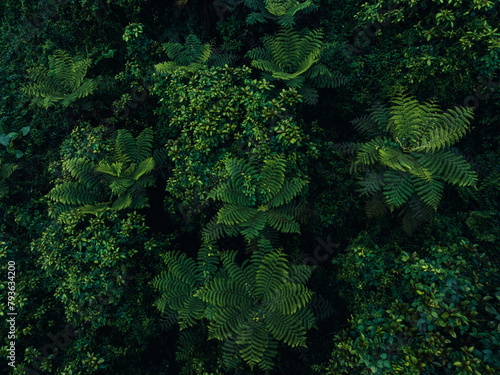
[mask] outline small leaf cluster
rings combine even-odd
[[[51,343],[47,333],[64,332],[65,324],[72,323],[75,327],[76,336],[69,338],[68,347],[59,350],[58,356],[42,361],[55,373],[90,373],[92,366],[99,366],[101,371],[109,372],[121,367],[123,361],[127,361],[127,370],[131,369],[131,362],[138,363],[146,350],[148,340],[158,335],[160,322],[155,316],[154,308],[147,302],[155,297],[147,287],[151,265],[158,256],[158,249],[170,245],[170,239],[151,236],[144,217],[135,211],[125,215],[105,207],[88,220],[78,219],[63,225],[56,223],[47,224],[27,249],[31,254],[37,268],[36,278],[24,279],[19,275],[19,288],[30,290],[29,299],[23,309],[28,319],[16,336],[17,343],[28,346],[43,359],[41,352],[44,345]],[[33,368],[32,357],[27,355],[18,362]],[[50,320],[57,323],[49,326],[38,323]],[[2,255],[4,246],[0,241],[0,251]],[[2,356],[6,352],[6,347],[2,347]],[[24,291],[19,297],[24,298]]]
[[[24,153],[20,150],[16,150],[14,146],[14,140],[19,138],[28,134],[31,128],[30,126],[25,126],[19,130],[19,132],[0,133],[0,144],[6,147],[7,152],[10,154],[15,155],[16,159],[22,157]]]

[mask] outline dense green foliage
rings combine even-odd
[[[335,346],[332,356],[335,360],[320,373],[337,374],[362,374],[370,372],[376,374],[418,374],[422,373],[495,374],[500,367],[500,355],[497,349],[500,343],[500,331],[497,326],[500,315],[500,279],[499,270],[477,246],[464,242],[447,247],[438,246],[424,250],[421,259],[416,252],[410,255],[398,246],[377,246],[366,236],[361,236],[349,248],[345,258],[333,261],[339,266],[338,278],[346,283],[341,292],[349,302],[353,315],[350,320],[351,326],[334,337]]]
[[[500,63],[499,0],[262,0],[22,0],[0,0],[0,261],[1,374],[190,374],[500,374],[500,255]]]

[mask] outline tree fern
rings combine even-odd
[[[168,308],[179,311],[179,321],[182,329],[192,325],[194,320],[209,319],[208,336],[223,342],[224,358],[226,365],[235,365],[234,356],[238,356],[253,368],[255,364],[264,370],[271,370],[273,366],[273,358],[277,353],[278,340],[290,346],[305,346],[305,332],[313,326],[315,318],[307,306],[314,294],[304,285],[311,273],[300,269],[294,283],[290,281],[289,266],[285,255],[280,249],[270,253],[256,252],[240,266],[235,262],[236,252],[232,251],[219,252],[223,268],[216,272],[210,272],[210,281],[203,281],[203,262],[196,262],[177,252],[167,253],[164,258],[168,269],[154,279],[151,284],[162,294],[155,304],[161,312]]]
[[[301,2],[294,0],[245,0],[245,5],[255,11],[250,13],[246,20],[246,21],[249,26],[258,22],[263,23],[268,19],[276,21],[280,26],[289,27],[293,27],[295,24],[295,17],[297,13],[303,14],[307,14],[318,9],[319,5],[312,0],[308,0]]]
[[[60,102],[63,107],[67,107],[75,101],[91,94],[97,87],[97,80],[85,78],[88,69],[91,64],[91,60],[87,58],[75,57],[71,57],[66,51],[58,50],[53,56],[49,56],[49,64],[45,67],[40,67],[29,70],[30,77],[37,83],[31,83],[22,87],[21,91],[32,98],[32,105],[37,105],[47,108]]]
[[[460,187],[476,186],[477,176],[470,164],[451,146],[464,136],[470,124],[469,119],[473,117],[470,109],[459,107],[442,112],[432,101],[421,104],[415,98],[407,96],[401,89],[391,101],[394,105],[389,108],[379,104],[373,107],[370,114],[352,122],[360,133],[374,138],[363,144],[356,143],[335,145],[334,149],[342,153],[356,153],[351,170],[358,173],[363,166],[367,170],[364,177],[360,179],[360,192],[370,197],[384,197],[384,204],[377,199],[372,199],[366,208],[368,216],[376,216],[385,212],[388,207],[391,211],[402,207],[405,213],[403,217],[406,232],[412,232],[416,225],[430,217],[424,205],[436,210],[442,198],[445,182]],[[422,204],[409,204],[416,196]],[[413,209],[421,210],[420,214]]]
[[[249,161],[241,159],[229,159],[226,164],[229,180],[221,184],[210,193],[210,198],[224,202],[224,204],[217,214],[203,231],[204,240],[216,240],[226,235],[243,234],[248,243],[260,237],[268,227],[284,233],[300,233],[300,226],[295,220],[305,213],[305,204],[294,204],[290,201],[299,195],[308,182],[304,179],[296,178],[285,180],[285,160],[279,156],[273,159],[265,160],[260,167],[253,157]]]
[[[281,28],[275,36],[263,37],[264,47],[253,49],[246,54],[252,59],[252,66],[264,71],[263,78],[270,80],[281,80],[289,87],[298,89],[307,104],[313,104],[317,102],[317,90],[313,87],[337,87],[346,83],[347,79],[337,72],[333,73],[323,64],[319,63],[323,50],[323,33],[319,30],[310,31],[306,29],[300,32],[292,29]]]
[[[214,49],[213,43],[205,43],[204,45],[196,35],[190,34],[186,39],[185,45],[169,42],[164,44],[164,50],[167,55],[172,61],[156,64],[155,67],[156,71],[163,74],[170,73],[178,69],[182,68],[193,72],[201,68],[209,66],[218,66],[231,65],[237,58],[233,55],[223,53],[219,50]]]
[[[63,222],[70,220],[72,214],[82,214],[95,213],[103,207],[108,206],[115,210],[132,209],[138,209],[149,206],[148,200],[144,189],[149,186],[153,186],[155,182],[152,173],[155,167],[155,161],[151,155],[152,151],[153,131],[149,128],[143,131],[136,139],[126,130],[117,130],[113,150],[113,157],[109,160],[100,160],[97,166],[92,162],[83,158],[73,158],[63,163],[63,168],[74,181],[68,181],[54,187],[46,196],[57,204],[51,208],[51,216],[56,217]]]

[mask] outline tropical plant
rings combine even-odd
[[[257,22],[266,22],[266,19],[271,19],[276,21],[280,26],[289,27],[293,27],[295,24],[295,15],[298,13],[307,14],[319,9],[319,5],[314,2],[314,0],[308,0],[301,2],[294,0],[244,0],[245,5],[254,10],[254,11],[247,16],[246,23],[251,26]]]
[[[185,44],[168,42],[163,45],[164,50],[168,57],[173,60],[155,65],[155,70],[160,73],[170,73],[182,67],[188,71],[193,72],[201,68],[205,68],[209,65],[222,67],[226,64],[231,65],[236,59],[235,55],[214,54],[213,43],[202,44],[199,38],[193,34],[187,36]]]
[[[194,325],[197,321],[207,317],[210,323],[208,327],[209,339],[214,338],[223,342],[222,346],[224,363],[229,368],[234,367],[237,362],[235,356],[240,357],[252,367],[256,365],[265,370],[270,370],[273,366],[273,358],[277,353],[278,340],[290,346],[305,346],[306,332],[314,325],[315,319],[308,306],[313,294],[305,285],[312,271],[308,266],[300,265],[289,266],[285,255],[280,249],[266,254],[260,251],[253,252],[251,259],[238,266],[235,260],[237,251],[219,251],[218,255],[222,261],[223,269],[215,267],[218,262],[217,252],[205,245],[205,250],[200,252],[198,263],[181,253],[169,252],[163,256],[168,269],[152,280],[152,284],[162,295],[154,304],[163,313],[168,310],[177,311],[181,330]],[[293,282],[290,278],[292,272],[295,277]]]
[[[278,79],[285,82],[288,87],[296,88],[303,97],[305,102],[309,104],[317,104],[318,92],[313,86],[320,88],[331,87],[335,88],[348,82],[339,72],[331,73],[327,66],[319,62],[324,49],[322,40],[323,34],[321,30],[310,31],[306,28],[300,32],[292,29],[281,28],[275,36],[268,36],[263,38],[264,48],[256,48],[249,51],[246,55],[252,59],[251,65],[263,71],[262,77],[271,81]]]
[[[409,204],[402,210],[404,228],[410,234],[419,223],[431,215],[432,209],[436,210],[442,197],[445,182],[461,187],[474,186],[477,180],[477,176],[463,156],[459,155],[457,150],[450,147],[466,134],[470,124],[468,119],[473,117],[471,108],[457,107],[444,113],[432,102],[420,104],[414,97],[407,97],[402,89],[392,99],[393,106],[389,109],[384,105],[375,105],[372,109],[371,114],[352,121],[355,127],[360,133],[374,138],[366,143],[351,143],[335,144],[333,148],[341,153],[355,155],[351,168],[352,173],[364,172],[364,176],[360,178],[360,193],[372,197],[365,206],[368,217],[379,216]]]
[[[154,185],[155,181],[151,173],[156,165],[152,155],[153,132],[151,128],[147,128],[135,139],[128,130],[121,129],[117,131],[113,150],[114,154],[112,160],[101,160],[97,166],[91,161],[85,158],[73,158],[64,162],[63,167],[75,181],[65,182],[56,186],[47,194],[48,198],[58,203],[50,209],[51,217],[57,217],[62,221],[66,221],[74,214],[96,213],[100,208],[111,205],[113,210],[138,209],[149,206],[148,199],[143,188]],[[111,200],[102,202],[106,197],[106,192],[110,192]]]
[[[90,95],[97,87],[96,80],[85,78],[88,69],[91,64],[91,60],[87,58],[76,57],[72,57],[66,52],[62,50],[57,50],[55,54],[49,57],[49,62],[48,67],[39,67],[28,70],[30,77],[37,82],[22,86],[21,91],[33,99],[31,104],[41,106],[46,109],[60,102],[63,107],[67,107],[76,100]]]
[[[2,165],[2,161],[0,158],[0,198],[6,197],[9,192],[9,188],[7,184],[6,180],[14,171],[17,167],[18,166],[12,163],[3,163]]]
[[[228,159],[225,166],[230,179],[221,184],[210,193],[209,197],[215,200],[221,200],[224,204],[217,214],[207,225],[203,230],[203,238],[207,241],[220,239],[224,234],[231,236],[242,233],[248,243],[259,238],[270,241],[269,233],[270,228],[285,233],[300,233],[300,228],[296,218],[303,218],[306,211],[304,202],[297,204],[290,203],[292,199],[299,195],[308,182],[306,179],[296,177],[290,180],[285,178],[286,160],[281,156],[270,159],[264,159],[262,165],[258,171],[259,164],[256,157],[252,157],[248,160],[242,159]]]

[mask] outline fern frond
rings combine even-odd
[[[361,145],[357,154],[356,161],[355,163],[358,164],[370,165],[375,164],[379,160],[380,156],[379,150],[385,146],[390,140],[386,137],[379,137],[381,136],[375,138],[368,142]]]
[[[286,315],[295,314],[300,309],[308,304],[312,297],[313,293],[303,285],[291,283],[288,283],[281,286],[281,288],[273,291],[264,298],[263,304],[268,311],[277,311]]]
[[[383,193],[379,193],[366,202],[365,207],[365,211],[368,218],[371,218],[385,215],[387,213],[388,209],[388,208],[383,195],[381,194]]]
[[[28,71],[31,77],[37,83],[31,83],[22,87],[21,91],[32,98],[32,105],[38,105],[47,108],[59,102],[66,107],[76,100],[92,94],[97,87],[97,80],[84,78],[91,63],[90,59],[83,59],[79,57],[72,57],[64,51],[58,49],[55,54],[49,57],[49,62],[48,67],[39,67]]]
[[[226,204],[219,210],[218,215],[218,221],[216,222],[230,225],[234,225],[239,224],[246,221],[252,220],[257,213],[256,211],[248,207],[240,206],[238,205]]]
[[[387,131],[393,134],[394,138],[400,138],[398,139],[409,138],[415,140],[418,135],[418,129],[422,128],[423,120],[420,105],[414,97],[409,96],[402,90],[400,90],[395,97],[390,101],[396,105],[391,106],[391,112],[392,116],[387,126]]]
[[[440,150],[445,147],[450,147],[461,139],[466,133],[470,125],[469,119],[473,119],[473,114],[472,109],[463,107],[457,107],[454,109],[449,109],[438,118],[437,126],[428,128],[422,136],[422,145],[420,146],[423,150],[430,151]]]
[[[313,320],[309,315],[305,316],[309,319],[308,320],[307,324],[302,323],[307,328],[313,325],[315,320],[324,320],[328,318],[337,311],[335,310],[331,302],[320,295],[316,293],[313,296],[309,304],[308,305],[308,309],[304,309],[304,311],[311,311],[313,316]]]
[[[359,183],[362,187],[356,191],[360,192],[363,195],[372,196],[383,189],[384,183],[383,175],[379,173],[376,173],[372,171],[367,171],[365,176],[359,179]]]
[[[253,370],[254,365],[259,364],[266,350],[268,338],[269,335],[266,329],[265,324],[261,321],[252,320],[243,325],[240,330],[237,341],[237,344],[244,347],[240,351],[241,356]]]
[[[423,167],[431,171],[434,175],[438,176],[444,180],[458,186],[474,186],[477,181],[477,174],[472,169],[470,165],[463,156],[457,154],[449,150],[441,150],[436,152],[423,154],[418,155],[418,160]]]
[[[419,167],[416,159],[410,154],[404,153],[399,150],[387,147],[385,148],[379,148],[379,159],[382,164],[392,169],[404,172],[408,172]]]
[[[115,161],[124,163],[129,164],[133,162],[137,153],[137,147],[136,142],[134,138],[130,132],[124,129],[119,129],[116,136],[114,149],[115,151]]]
[[[266,212],[266,217],[267,221],[271,227],[275,229],[284,233],[300,233],[300,225],[296,222],[292,216],[282,213],[278,209]]]
[[[389,206],[393,206],[397,208],[401,207],[409,198],[414,192],[414,187],[412,183],[411,176],[406,173],[402,172],[392,171],[388,171],[384,173],[384,191],[383,193],[387,203]]]
[[[217,216],[211,219],[211,220],[202,231],[203,241],[215,241],[225,236],[235,236],[237,233],[236,229],[228,225],[222,223],[218,223]]]
[[[319,95],[317,90],[304,84],[305,85],[301,87],[298,94],[302,95],[304,103],[308,104],[309,105],[314,105],[318,103],[318,101]]]
[[[266,203],[272,199],[281,189],[285,180],[285,175],[286,161],[281,158],[276,158],[272,160],[268,160],[264,161],[264,165],[261,170],[261,178],[258,184],[259,191],[264,195],[264,203]]]
[[[266,255],[262,259],[262,261],[258,268],[256,275],[256,282],[255,297],[258,299],[268,296],[274,291],[279,289],[284,280],[287,280],[288,276],[288,267],[285,254],[279,250]]]
[[[343,143],[337,143],[331,144],[330,149],[344,155],[353,156],[357,155],[363,143],[341,142]]]
[[[149,127],[143,130],[136,139],[136,143],[137,147],[133,162],[137,164],[148,158],[152,156],[152,150],[154,135],[152,128]]]
[[[305,329],[302,325],[300,320],[297,316],[291,315],[285,315],[277,311],[267,313],[266,318],[267,328],[274,337],[278,340],[283,340],[287,344],[293,347],[300,346],[306,346],[305,341]]]
[[[436,210],[439,203],[443,194],[444,186],[441,182],[434,178],[427,181],[422,180],[412,176],[413,181],[417,194],[421,197],[424,202]]]
[[[47,195],[47,197],[57,202],[64,203],[62,204],[79,205],[91,204],[96,203],[98,197],[91,191],[89,191],[88,187],[76,182],[68,182],[55,186]]]

